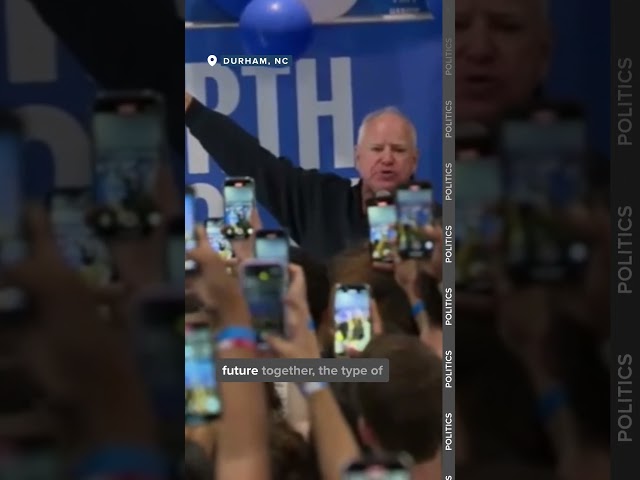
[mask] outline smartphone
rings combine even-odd
[[[590,256],[588,245],[579,239],[569,230],[560,213],[568,207],[584,200],[587,183],[587,131],[585,118],[580,108],[572,105],[545,105],[536,106],[515,114],[504,121],[500,130],[500,144],[505,170],[506,222],[504,235],[507,249],[507,261],[511,279],[517,282],[554,282],[579,278],[586,267]]]
[[[502,186],[499,154],[493,144],[481,141],[477,143],[467,142],[456,145],[456,208],[455,231],[456,265],[456,285],[460,290],[471,291],[477,293],[488,293],[492,291],[495,279],[492,272],[502,237],[503,220],[501,207],[502,197]]]
[[[289,239],[287,233],[283,230],[272,229],[270,230],[260,230],[256,232],[255,245],[255,256],[257,259],[278,262],[288,266],[289,262]]]
[[[433,192],[431,184],[427,182],[413,182],[397,190],[395,199],[398,221],[397,227],[398,253],[401,258],[427,258],[433,253],[434,242],[425,236],[425,227],[433,223]]]
[[[113,270],[108,249],[104,243],[86,221],[88,213],[92,205],[92,196],[89,188],[63,188],[54,190],[51,199],[50,206],[51,218],[57,243],[63,257],[69,265],[80,272],[89,282],[99,285],[107,285],[113,278]]]
[[[345,470],[342,476],[343,480],[411,480],[410,462],[400,457],[385,457],[375,456],[375,457],[360,459],[350,464]]]
[[[101,233],[136,232],[145,232],[158,226],[161,221],[161,217],[152,199],[158,168],[167,155],[164,127],[165,122],[164,101],[160,95],[150,90],[125,92],[110,91],[99,93],[94,103],[92,124],[94,153],[94,200],[96,212],[92,221]]]
[[[343,285],[339,284],[335,286],[334,303],[334,352],[336,356],[344,356],[350,353],[361,353],[371,340],[373,334],[370,305],[371,299],[370,287],[366,284]]]
[[[370,254],[372,261],[383,263],[393,263],[396,248],[397,234],[396,230],[397,226],[397,212],[393,196],[389,195],[385,195],[371,199],[367,201],[367,216],[369,225],[370,237],[369,243],[370,247]]]
[[[223,195],[224,199],[224,217],[225,227],[224,234],[229,239],[245,239],[250,238],[253,233],[253,229],[251,225],[251,218],[252,212],[255,206],[255,189],[253,179],[249,177],[232,177],[226,179],[224,183]]]
[[[213,249],[225,260],[229,260],[235,257],[234,256],[232,246],[230,242],[223,233],[224,225],[224,220],[221,218],[209,218],[206,220],[205,227],[209,242]]]
[[[196,200],[195,191],[192,187],[187,186],[185,191],[184,204],[184,238],[185,252],[194,249],[196,246],[196,234],[195,230],[196,226],[195,217],[195,206]],[[185,258],[185,263],[184,268],[187,273],[193,272],[198,268],[194,261]]]
[[[279,262],[260,260],[255,259],[244,263],[240,269],[241,283],[248,306],[251,313],[255,329],[259,336],[263,333],[269,333],[286,337],[285,311],[283,301],[287,286],[287,266]]]
[[[185,417],[188,423],[199,423],[213,420],[221,415],[222,403],[217,387],[215,357],[212,332],[209,324],[201,323],[185,325]]]
[[[24,235],[23,210],[23,160],[22,151],[23,143],[19,123],[17,119],[7,114],[6,118],[0,118],[0,271],[15,265],[24,259],[27,254],[28,246]],[[26,306],[26,294],[22,290],[11,287],[0,288],[0,316],[19,314]]]

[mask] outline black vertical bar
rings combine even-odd
[[[612,125],[610,169],[611,231],[612,266],[611,283],[611,372],[612,376],[611,409],[611,480],[635,479],[633,445],[638,427],[634,423],[638,403],[633,397],[633,357],[640,341],[633,334],[633,325],[638,322],[638,300],[637,282],[633,275],[633,213],[639,214],[637,179],[633,174],[637,169],[640,160],[634,148],[638,140],[633,127],[633,81],[640,58],[635,55],[637,40],[637,23],[628,3],[623,0],[612,0],[611,17],[611,114]],[[636,356],[636,361],[640,361],[640,356]]]

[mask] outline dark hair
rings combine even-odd
[[[215,469],[212,461],[207,456],[199,445],[191,441],[185,440],[184,462],[182,474],[182,478],[185,480],[215,480]]]
[[[431,459],[437,454],[442,442],[442,364],[440,358],[416,337],[405,335],[382,335],[372,340],[363,353],[362,358],[387,358],[389,362],[389,381],[385,383],[357,383],[356,390],[362,416],[375,435],[382,448],[391,453],[405,452],[411,455],[416,462],[420,463]]]
[[[319,475],[315,457],[314,450],[310,444],[306,442],[303,436],[292,428],[285,419],[277,416],[272,418],[269,435],[271,466],[271,478],[279,480],[319,480]]]

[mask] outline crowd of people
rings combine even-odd
[[[335,175],[305,171],[263,149],[256,139],[225,115],[212,111],[187,93],[184,108],[186,127],[229,176],[248,176],[255,181],[257,199],[289,233],[298,246],[290,248],[289,287],[285,297],[289,336],[265,336],[271,355],[283,358],[319,358],[335,356],[335,284],[368,284],[371,293],[370,335],[347,355],[390,359],[388,383],[300,384],[212,382],[221,398],[220,416],[195,425],[183,418],[181,359],[185,330],[196,324],[210,325],[217,359],[252,358],[260,355],[251,341],[230,341],[230,332],[253,332],[253,322],[236,272],[253,254],[253,238],[230,241],[234,259],[218,256],[203,226],[196,227],[196,242],[185,255],[199,266],[179,292],[167,291],[166,254],[173,233],[167,220],[142,237],[106,241],[117,283],[96,286],[70,265],[58,248],[50,214],[39,205],[23,210],[29,258],[0,270],[0,289],[19,289],[29,301],[18,320],[4,316],[0,338],[0,383],[13,388],[0,388],[0,478],[147,478],[281,480],[343,479],[350,464],[406,465],[413,480],[440,478],[442,438],[442,228],[437,221],[423,231],[434,247],[429,259],[402,259],[383,265],[372,262],[365,203],[379,191],[393,192],[414,176],[419,159],[415,128],[400,112],[384,108],[366,117],[358,134],[355,163],[361,179],[357,185]],[[589,177],[588,196],[562,213],[571,234],[589,244],[588,264],[579,278],[557,283],[514,284],[499,270],[489,295],[461,292],[456,297],[456,421],[455,436],[457,475],[463,480],[505,479],[602,480],[609,478],[609,218],[606,177],[596,168]],[[553,48],[544,0],[456,0],[456,127],[479,123],[494,131],[508,111],[538,98]],[[77,40],[72,15],[48,1],[32,1],[95,78],[113,88],[123,86],[104,65],[122,63],[130,46],[127,28],[109,42],[125,42],[119,54],[100,55],[117,47]],[[164,74],[162,57],[150,57],[147,63],[131,61],[125,77],[173,97],[180,80]],[[153,197],[164,219],[181,219],[180,182],[161,167]],[[170,142],[179,151],[184,141],[181,98],[178,112],[168,101]],[[143,332],[153,371],[140,370],[139,325],[151,319],[154,327]],[[157,16],[141,15],[163,32],[183,27],[158,6]],[[149,54],[163,55],[167,52],[150,42]],[[499,260],[507,255],[499,248],[491,254]],[[252,232],[262,228],[253,214]]]

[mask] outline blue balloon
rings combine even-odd
[[[311,42],[313,34],[313,25],[311,17],[305,5],[298,0],[253,0],[245,9],[240,19],[240,28],[245,48],[248,54],[255,55],[290,55],[298,58],[307,48]]]
[[[247,5],[252,1],[250,0],[209,0],[217,7],[225,13],[235,19],[239,19]]]

